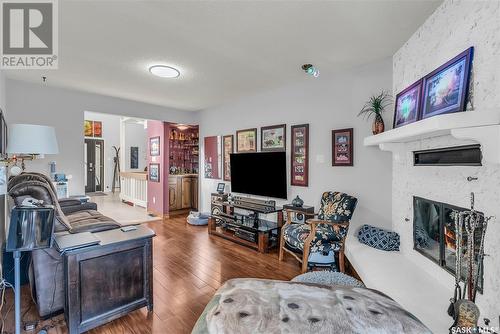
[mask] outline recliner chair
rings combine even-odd
[[[47,176],[37,173],[23,173],[10,179],[8,183],[8,192],[12,201],[11,205],[20,205],[25,198],[33,198],[39,200],[43,200],[44,204],[53,205],[55,209],[55,233],[98,232],[121,227],[120,224],[96,211],[97,207],[95,203],[82,203],[75,199],[57,199],[55,188]],[[32,264],[30,272],[30,283],[36,299],[38,312],[41,317],[46,317],[58,312],[64,308],[64,302],[63,267],[61,254],[54,248],[44,249],[32,251]]]

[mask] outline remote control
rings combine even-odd
[[[121,228],[121,229],[123,232],[127,232],[135,230],[137,230],[137,226],[131,225],[130,226],[126,226]]]

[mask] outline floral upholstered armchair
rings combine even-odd
[[[311,219],[303,224],[295,224],[288,221],[282,228],[279,258],[281,262],[285,251],[295,257],[298,261],[302,263],[302,273],[307,271],[309,255],[316,252],[328,253],[333,250],[338,260],[338,268],[340,272],[345,272],[344,253],[344,244],[347,234],[350,220],[356,207],[357,201],[355,197],[339,192],[325,192],[322,196],[320,209],[317,215],[317,219]]]

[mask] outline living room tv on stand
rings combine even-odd
[[[234,153],[230,155],[231,175],[231,192],[253,195],[285,199],[287,198],[286,164],[286,152],[257,152],[255,153]]]

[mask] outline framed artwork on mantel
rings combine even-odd
[[[236,133],[236,145],[238,153],[253,152],[257,152],[257,131],[256,127],[251,129],[239,130]]]
[[[223,136],[223,180],[226,181],[231,181],[230,162],[230,154],[234,152],[234,136],[232,135],[225,135],[227,136]]]
[[[468,99],[471,69],[474,48],[472,46],[423,78],[423,101],[422,106],[421,119],[443,114],[465,111]]]
[[[419,117],[421,101],[422,79],[421,79],[416,82],[402,91],[396,95],[395,107],[395,111],[393,123],[393,128],[400,127],[417,121]]]
[[[348,129],[332,130],[332,166],[353,166],[353,128],[346,128]]]
[[[279,124],[281,125],[267,126],[261,128],[261,152],[268,151],[286,151],[286,124]]]
[[[308,186],[308,175],[309,153],[309,124],[303,124],[291,126],[291,186]]]

